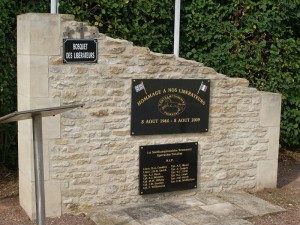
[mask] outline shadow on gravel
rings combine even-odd
[[[277,187],[279,188],[283,188],[288,185],[294,182],[297,182],[297,184],[299,179],[299,186],[300,184],[300,160],[298,161],[295,160],[294,157],[292,157],[287,154],[285,154],[281,153],[279,157],[278,179]]]

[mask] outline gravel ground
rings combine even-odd
[[[10,171],[0,164],[0,225],[35,225],[36,223],[31,221],[19,204],[18,195],[18,179],[17,172]],[[97,225],[88,217],[83,213],[78,215],[74,215],[66,214],[60,217],[52,218],[47,218],[46,223],[48,225]]]
[[[255,193],[256,196],[287,209],[286,212],[250,218],[249,221],[255,225],[300,225],[300,154],[297,154],[286,151],[280,154],[279,160],[278,181],[278,189],[267,189],[263,191]],[[36,224],[29,219],[23,209],[19,206],[18,193],[18,180],[17,173],[8,170],[0,165],[0,225],[32,225]],[[66,214],[62,216],[54,218],[47,218],[46,225],[95,225],[95,223],[88,217],[84,214],[74,215]]]
[[[264,199],[272,203],[280,206],[286,209],[288,211],[282,213],[267,215],[259,217],[254,217],[248,220],[255,225],[300,225],[300,153],[294,153],[286,151],[285,153],[281,154],[279,158],[278,179],[278,189],[267,189],[263,191],[254,194],[258,197]]]

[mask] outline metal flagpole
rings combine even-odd
[[[35,182],[36,206],[37,224],[40,225],[45,225],[45,199],[44,180],[44,176],[43,155],[42,130],[42,116],[40,115],[36,115],[32,117],[33,124],[33,128],[34,160]]]
[[[175,0],[175,11],[174,28],[174,55],[177,57],[179,57],[179,47],[180,31],[180,10],[181,0]]]
[[[51,0],[51,14],[57,14],[58,12],[58,0]]]

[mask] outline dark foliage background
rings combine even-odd
[[[202,62],[220,72],[233,77],[242,77],[248,79],[251,85],[262,91],[282,93],[281,143],[283,146],[300,147],[300,71],[300,0],[233,0],[229,1],[223,0],[182,0],[181,19],[180,56],[186,58]],[[174,0],[96,0],[88,1],[82,0],[80,1],[61,1],[61,12],[73,14],[80,20],[99,27],[100,31],[110,36],[126,39],[132,41],[137,45],[149,47],[153,51],[164,53],[172,53],[173,46]]]
[[[243,77],[249,80],[252,86],[263,91],[277,92],[282,94],[281,145],[292,147],[300,147],[300,45],[300,0],[181,0],[181,21],[180,56],[186,58],[202,62],[220,72],[233,77]],[[60,0],[60,13],[74,14],[76,19],[98,27],[101,32],[113,37],[123,38],[132,41],[136,45],[149,47],[152,51],[164,53],[172,53],[173,46],[174,0],[76,0],[72,1]],[[1,55],[0,74],[0,116],[16,110],[16,15],[28,12],[50,12],[50,0],[30,1],[22,1],[0,0],[1,11],[0,18],[0,51]],[[16,167],[16,125],[0,125],[0,161]]]
[[[1,11],[0,16],[0,116],[16,111],[17,103],[16,94],[17,96],[16,61],[16,25],[17,15],[29,12],[48,12],[50,7],[47,0],[42,1],[34,0],[24,1],[0,0],[0,7]],[[18,162],[17,155],[18,157],[17,148],[17,128],[16,124],[13,123],[9,124],[0,124],[0,164],[3,164],[11,168],[17,168]]]

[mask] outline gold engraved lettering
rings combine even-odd
[[[163,174],[163,172],[166,172],[167,170],[167,166],[157,166],[153,167],[143,168],[143,184],[142,182],[143,188],[144,190],[157,188],[161,188],[165,187],[165,178]]]
[[[184,154],[180,152],[175,152],[177,153],[172,153],[172,156],[179,156]]]
[[[168,119],[160,119],[160,123],[169,123],[171,121]]]
[[[191,122],[200,122],[200,118],[193,118],[192,117]]]
[[[204,100],[196,94],[195,94],[190,91],[183,89],[179,89],[179,93],[187,95],[193,98],[199,102],[203,105],[207,104],[206,103],[205,100]]]
[[[180,164],[172,165],[171,166],[171,183],[177,183],[186,182],[190,182],[195,181],[195,178],[191,178],[189,175],[189,164],[187,163]]]
[[[145,124],[157,124],[158,123],[158,119],[149,119],[145,121]]]
[[[168,88],[168,92],[178,92],[178,89],[176,88]]]
[[[178,123],[186,123],[190,121],[190,118],[179,118],[178,121]]]
[[[139,106],[140,106],[145,102],[152,98],[161,94],[161,90],[157,90],[157,91],[151,93],[147,95],[143,98],[138,101],[137,104]]]

